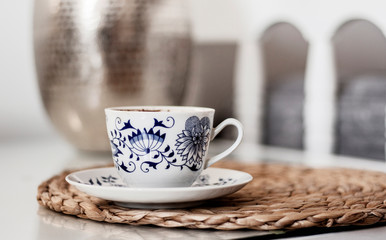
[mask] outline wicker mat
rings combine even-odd
[[[370,225],[386,221],[386,174],[377,172],[347,169],[315,169],[303,167],[273,164],[243,164],[231,162],[217,164],[216,166],[244,171],[253,175],[254,180],[238,192],[228,196],[208,201],[203,205],[189,209],[148,210],[130,209],[119,207],[108,201],[90,196],[79,191],[64,180],[69,171],[64,172],[44,182],[39,186],[37,198],[39,204],[55,211],[97,221],[103,221],[111,223],[121,223],[133,225],[155,225],[164,227],[209,228],[226,230],[241,229],[246,228],[260,230],[295,229],[313,227],[330,227],[354,225]]]

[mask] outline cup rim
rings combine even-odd
[[[145,114],[164,113],[180,113],[199,112],[210,112],[215,111],[215,109],[207,107],[189,106],[168,106],[164,105],[160,106],[154,105],[145,105],[141,106],[137,105],[138,106],[121,106],[111,107],[105,108],[105,112],[120,112],[141,113]]]

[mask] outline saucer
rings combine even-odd
[[[252,180],[252,175],[241,171],[219,168],[208,168],[203,171],[191,187],[156,188],[140,188],[128,187],[121,179],[114,167],[109,168],[100,168],[78,171],[70,174],[66,176],[66,181],[81,191],[93,196],[107,200],[114,201],[116,205],[133,208],[145,208],[149,209],[168,208],[180,208],[196,206],[200,204],[205,200],[216,198],[236,192]]]

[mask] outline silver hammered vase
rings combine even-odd
[[[35,0],[34,15],[34,43],[36,67],[40,91],[44,106],[53,124],[65,138],[79,149],[94,151],[109,151],[109,144],[107,136],[103,109],[107,107],[127,105],[181,105],[184,94],[191,51],[190,25],[184,0]]]

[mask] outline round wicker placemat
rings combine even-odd
[[[253,175],[254,180],[238,192],[222,198],[211,200],[198,207],[189,209],[172,209],[152,210],[130,209],[119,207],[108,201],[93,197],[79,191],[74,187],[68,184],[63,178],[72,171],[66,171],[45,181],[39,186],[37,198],[39,204],[55,211],[97,221],[103,221],[111,223],[121,223],[135,225],[155,225],[165,227],[210,228],[228,230],[247,228],[259,230],[294,229],[313,227],[329,227],[353,225],[369,225],[386,221],[386,173],[347,169],[315,169],[304,167],[273,164],[243,164],[231,162],[217,164],[216,166],[244,171]]]

